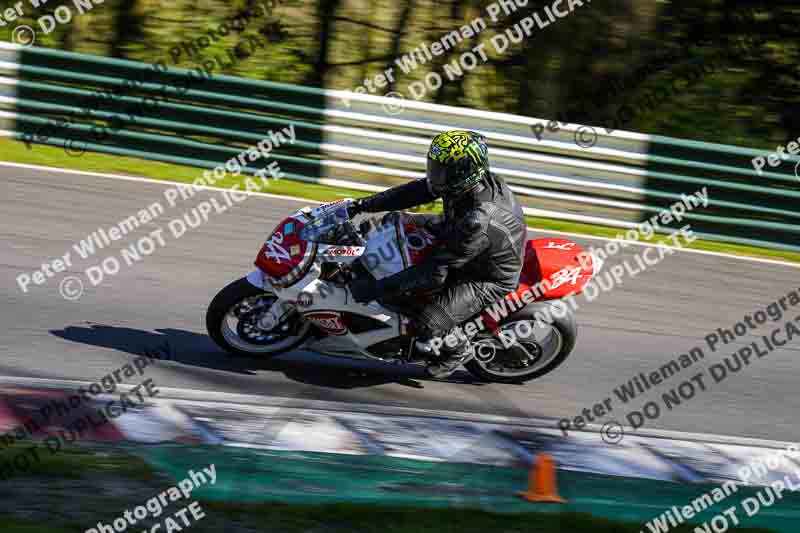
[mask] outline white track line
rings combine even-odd
[[[558,431],[557,419],[539,418],[524,418],[468,412],[451,411],[369,404],[299,399],[292,397],[282,397],[227,393],[204,390],[158,387],[159,395],[155,402],[172,401],[199,404],[222,404],[230,406],[238,405],[250,409],[271,409],[277,408],[363,413],[400,417],[435,418],[478,423],[511,425]],[[786,449],[790,442],[751,438],[653,429],[634,431],[626,426],[625,434],[629,436],[698,442],[709,444],[746,446],[779,449]],[[80,387],[89,387],[90,382],[74,380],[8,376],[0,376],[0,387],[37,387],[76,391]],[[588,424],[586,429],[576,430],[569,433],[596,433],[601,431],[602,425]],[[134,387],[118,383],[117,389],[125,393]]]
[[[86,175],[96,177],[161,185],[168,188],[177,185],[191,186],[185,183],[131,176],[64,169],[52,167],[0,161],[0,168],[2,166],[77,175]],[[679,252],[689,253],[729,258],[743,261],[783,266],[800,269],[800,263],[769,259],[687,248],[667,247]],[[255,196],[311,204],[324,203],[316,200],[259,192],[238,191],[238,193]],[[618,239],[529,227],[528,230],[538,233],[547,233],[557,235],[604,241],[618,241]],[[636,241],[625,240],[621,241],[629,245],[648,247],[658,247],[658,245]],[[224,191],[229,189],[217,187],[197,186],[198,190]]]

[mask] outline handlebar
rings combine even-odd
[[[348,210],[349,202],[330,206],[322,211],[316,218],[303,228],[301,238],[310,241],[328,244],[364,246],[366,242],[364,236],[360,234],[350,218]]]

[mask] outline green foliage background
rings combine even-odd
[[[746,0],[583,0],[584,6],[498,55],[487,40],[552,2],[530,2],[516,12],[493,23],[486,13],[486,0],[281,0],[267,17],[253,18],[242,31],[232,31],[191,59],[185,52],[173,63],[169,51],[183,42],[191,42],[245,11],[259,8],[259,0],[107,0],[45,36],[35,21],[64,3],[77,13],[72,0],[51,0],[35,9],[29,0],[23,0],[24,18],[0,29],[0,38],[10,40],[13,26],[24,22],[37,30],[36,45],[149,62],[165,59],[167,64],[191,69],[218,56],[226,65],[225,74],[339,89],[352,89],[395,63],[393,59],[425,42],[431,42],[480,16],[490,25],[485,31],[407,75],[395,68],[397,82],[380,93],[396,90],[408,95],[408,84],[433,71],[443,74],[444,65],[457,60],[461,53],[485,41],[490,61],[424,96],[427,101],[551,119],[564,112],[588,112],[580,122],[599,125],[626,104],[635,103],[659,90],[672,88],[676,73],[704,64],[710,72],[648,111],[639,113],[619,129],[771,149],[800,136],[800,88],[798,66],[800,39],[800,4],[795,0],[756,1]],[[266,46],[251,51],[246,36],[258,36]],[[232,63],[225,52],[238,50],[241,58]]]

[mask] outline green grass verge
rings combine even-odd
[[[17,520],[0,518],[0,531],[7,533],[74,533],[75,529],[69,528],[71,529],[51,526],[53,525],[39,525]]]
[[[579,513],[550,514],[546,513],[501,514],[465,509],[420,509],[345,504],[310,506],[275,504],[256,506],[242,506],[207,502],[202,506],[215,513],[223,513],[232,520],[249,515],[263,517],[262,522],[271,524],[278,530],[294,532],[319,531],[325,526],[335,525],[337,530],[364,533],[497,533],[640,533],[642,526],[637,524],[624,523]],[[685,525],[669,530],[674,533],[694,533],[694,527]],[[745,533],[771,533],[767,530],[730,528],[730,531]]]
[[[39,145],[35,145],[29,150],[24,143],[9,139],[0,139],[0,152],[3,160],[22,163],[50,166],[74,170],[137,176],[189,184],[202,175],[202,169],[135,158],[93,153],[87,153],[79,157],[70,156],[61,148]],[[358,198],[369,194],[363,191],[284,180],[271,180],[269,187],[262,187],[261,192],[322,201],[331,201],[348,197]],[[800,253],[729,243],[701,240],[697,240],[687,247],[693,249],[780,260],[800,263]],[[527,224],[534,228],[612,238],[621,233],[619,228],[526,216]],[[216,184],[221,187],[229,187],[243,181],[243,177],[228,176]],[[414,210],[424,212],[435,211],[437,207],[430,205]],[[657,235],[647,241],[657,242],[661,237]]]
[[[352,505],[348,504],[313,506],[274,504],[254,506],[250,505],[232,505],[213,502],[203,502],[202,506],[205,513],[223,516],[233,523],[256,519],[259,523],[267,525],[264,531],[280,531],[284,533],[332,532],[387,533],[616,533],[641,533],[641,525],[623,523],[578,513],[552,514],[532,513],[509,515],[502,515],[479,511],[460,509],[419,509]],[[15,519],[0,519],[0,531],[7,533],[73,533],[83,531],[79,526],[40,525]],[[730,528],[733,533],[774,533],[769,530],[746,528]],[[670,533],[693,533],[694,527],[684,525],[670,529]],[[193,530],[205,531],[200,522]]]
[[[122,461],[118,452],[106,452],[80,446],[67,445],[51,454],[45,443],[25,440],[16,442],[0,449],[0,465],[13,464],[14,458],[20,456],[27,456],[29,467],[24,471],[16,470],[4,480],[0,477],[0,482],[13,483],[13,479],[26,476],[39,477],[49,477],[56,476],[64,478],[77,479],[83,477],[85,473],[117,475],[144,481],[153,480],[156,476],[145,461],[137,457],[130,457]],[[33,446],[37,447],[35,453],[28,450]]]
[[[302,505],[276,503],[244,504],[213,501],[203,501],[202,506],[206,514],[223,519],[228,524],[244,523],[269,525],[268,529],[288,533],[327,532],[394,533],[485,533],[489,532],[526,533],[640,533],[641,525],[610,520],[581,513],[562,512],[560,506],[552,507],[549,512],[501,514],[469,509],[438,509],[350,504]],[[47,474],[51,487],[58,487],[60,478],[87,477],[110,473],[136,481],[157,479],[160,475],[141,459],[118,448],[107,447],[88,449],[71,447],[40,463],[34,471],[25,475],[37,477]],[[83,527],[70,523],[60,523],[56,519],[45,525],[6,516],[0,519],[0,531],[7,533],[61,533],[84,531]],[[32,443],[13,444],[0,460],[9,459],[9,455],[23,450]],[[91,494],[74,493],[69,496],[82,504],[92,505]],[[773,533],[764,529],[734,529],[729,531],[744,533]],[[692,533],[694,528],[686,525],[669,530],[674,533]],[[125,491],[118,491],[120,509],[132,504],[124,498]],[[193,529],[203,533],[208,530],[200,521]]]

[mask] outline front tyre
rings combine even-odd
[[[279,300],[273,293],[254,286],[245,277],[229,284],[218,293],[209,305],[206,316],[206,326],[209,335],[219,347],[230,353],[243,356],[267,358],[290,351],[303,343],[310,334],[310,325],[297,314],[271,332],[265,332],[257,327],[258,318]]]
[[[532,304],[505,318],[500,324],[500,329],[512,343],[508,346],[498,341],[496,337],[475,341],[476,356],[464,365],[467,370],[475,376],[486,381],[506,383],[520,383],[540,377],[550,372],[563,363],[574,347],[577,336],[577,324],[572,310],[566,306],[548,302],[541,304]],[[544,316],[547,320],[536,320]]]

